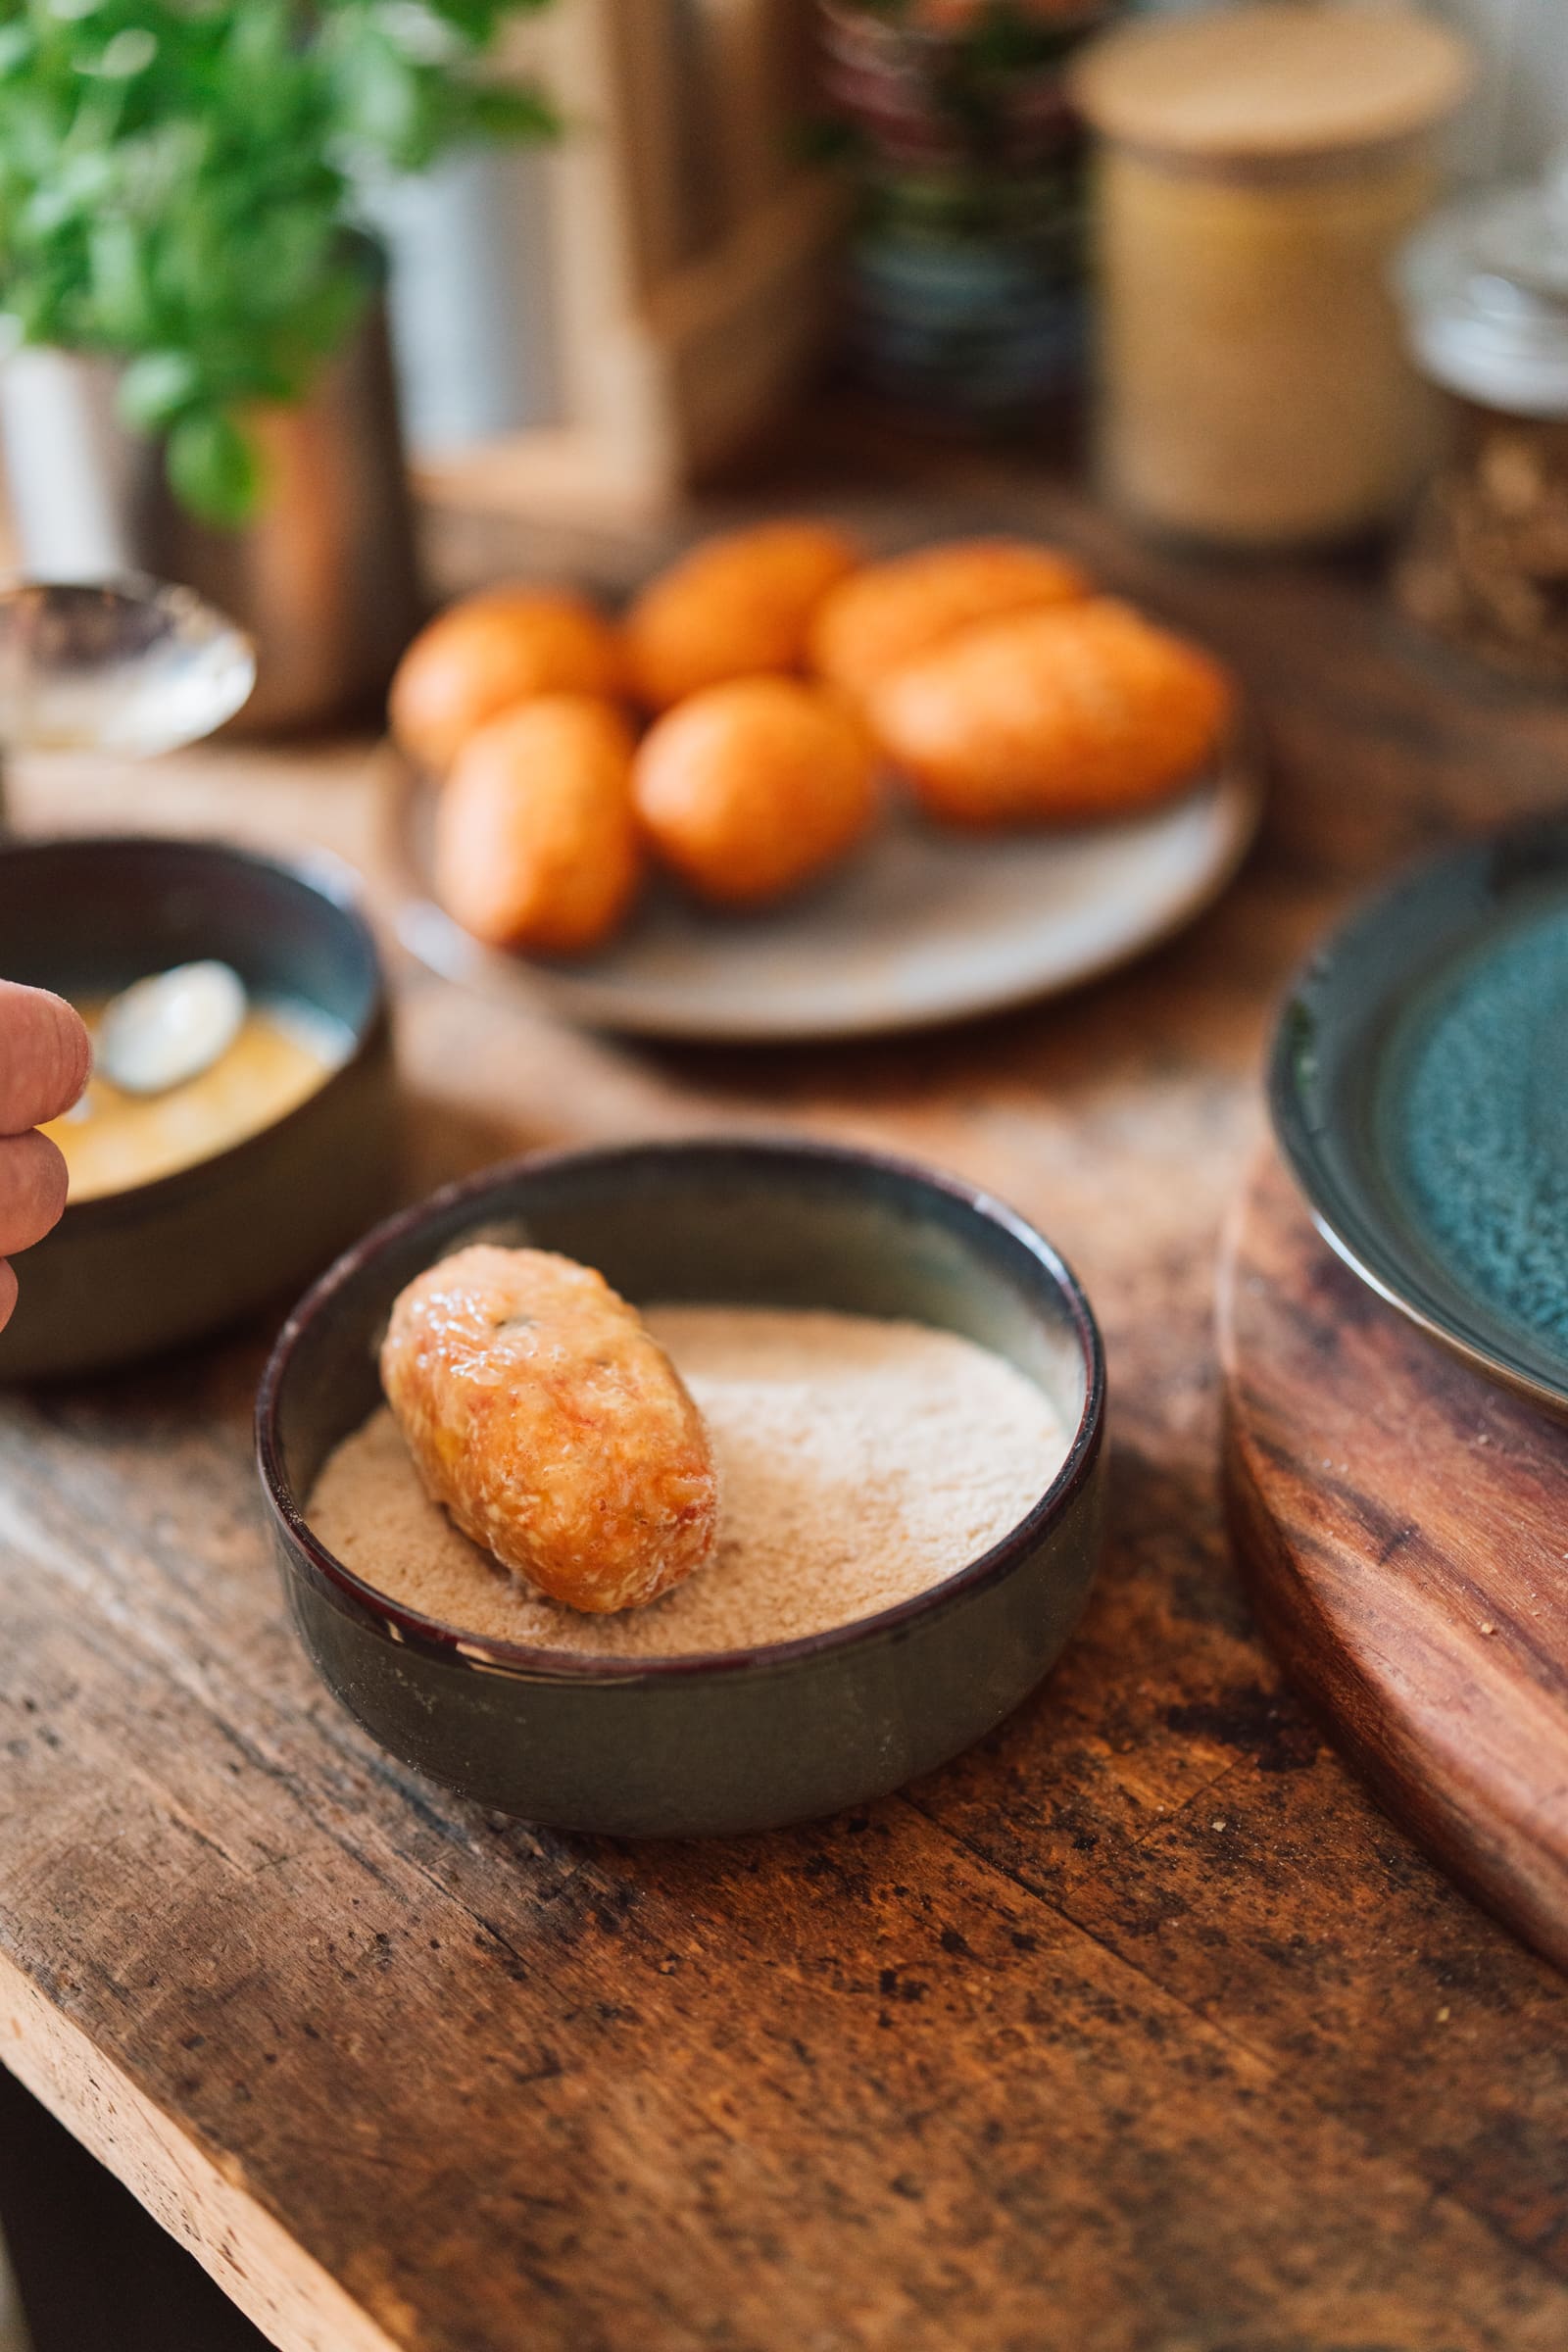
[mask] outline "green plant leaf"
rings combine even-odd
[[[508,22],[551,0],[0,0],[0,301],[24,337],[123,361],[122,408],[140,428],[168,434],[171,476],[185,501],[208,517],[234,520],[261,494],[256,450],[238,419],[251,403],[301,398],[362,314],[368,282],[344,243],[365,173],[422,169],[454,142],[475,135],[513,139],[551,136],[557,122],[541,91],[484,80],[480,71]]]
[[[145,26],[125,25],[114,33],[91,68],[83,67],[78,70],[93,72],[109,80],[128,80],[146,72],[156,61],[158,50],[157,36]]]
[[[107,339],[133,348],[149,331],[153,318],[143,244],[134,224],[122,216],[100,219],[87,233],[91,300],[101,333]]]
[[[130,363],[122,378],[119,397],[121,412],[132,426],[146,432],[161,432],[202,396],[202,370],[194,355],[186,351],[169,350],[145,353]]]
[[[262,505],[265,489],[265,467],[253,438],[221,410],[199,409],[179,418],[170,430],[165,453],[170,480],[177,498],[199,518],[220,529],[238,529],[252,519]]]
[[[14,75],[32,60],[35,48],[34,37],[30,26],[24,23],[13,23],[0,26],[0,77]]]
[[[530,84],[503,85],[484,85],[473,89],[468,109],[470,126],[481,136],[504,139],[546,140],[559,136],[562,126],[560,115],[543,90]]]

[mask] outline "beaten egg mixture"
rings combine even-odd
[[[76,1202],[131,1189],[214,1156],[274,1122],[310,1097],[348,1056],[353,1041],[346,1027],[315,1007],[290,1001],[252,1003],[235,1041],[206,1070],[159,1095],[130,1095],[95,1072],[77,1107],[43,1129],[59,1146],[69,1166],[69,1200]],[[92,1032],[107,999],[76,1004]]]

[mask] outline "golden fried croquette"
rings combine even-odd
[[[581,953],[599,944],[622,920],[636,892],[643,863],[631,794],[632,738],[614,707],[583,695],[541,697],[490,721],[461,751],[435,810],[435,881],[439,900],[466,930],[490,945],[550,954]]]
[[[808,659],[817,672],[851,694],[862,698],[894,670],[925,655],[963,627],[1022,611],[1079,601],[1091,593],[1087,576],[1065,557],[1029,542],[1004,537],[948,542],[866,566],[834,588],[817,607],[808,634]]]
[[[380,1357],[381,1383],[426,1490],[467,1537],[542,1592],[580,1611],[601,1613],[648,1604],[707,1561],[716,1537],[716,1481],[705,1423],[676,1372],[630,1306],[593,1270],[552,1252],[476,1244],[443,1260],[410,1283],[396,1299]]]
[[[640,746],[634,764],[634,797],[638,817],[657,852],[701,895],[719,903],[741,906],[767,902],[786,894],[839,858],[869,827],[876,809],[876,760],[869,736],[850,707],[825,690],[787,678],[762,677],[729,682],[691,698],[657,721]]]
[[[1226,672],[1209,656],[1115,600],[1098,599],[973,627],[883,682],[870,699],[872,726],[889,760],[906,774],[926,810],[940,819],[978,825],[1087,820],[1128,813],[1189,782],[1218,745],[1233,714],[1233,690]]]
[[[405,652],[390,692],[389,714],[393,735],[411,760],[437,776],[446,774],[463,744],[494,715],[544,693],[568,692],[614,697],[622,685],[619,643],[610,622],[585,599],[568,591],[515,585],[499,587],[461,599],[427,624]]]
[[[804,663],[808,625],[820,600],[859,561],[856,546],[844,533],[824,523],[799,519],[766,524],[704,541],[649,583],[629,608],[622,631],[631,692],[650,710],[661,710],[710,685],[748,675],[798,670]]]

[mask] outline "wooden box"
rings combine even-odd
[[[515,513],[602,508],[650,513],[758,440],[812,368],[828,323],[844,194],[834,177],[801,160],[811,109],[810,0],[559,0],[521,33],[509,62],[540,75],[565,120],[565,134],[544,163],[546,283],[559,418],[453,454],[418,458],[419,488],[439,503]]]

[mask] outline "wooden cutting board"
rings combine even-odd
[[[1560,1966],[1568,1969],[1568,1428],[1535,1412],[1438,1348],[1345,1268],[1317,1234],[1291,1180],[1271,1152],[1254,1166],[1232,1219],[1222,1258],[1219,1317],[1226,1396],[1226,1485],[1231,1528],[1265,1632],[1343,1747],[1385,1803],[1466,1887]]]

